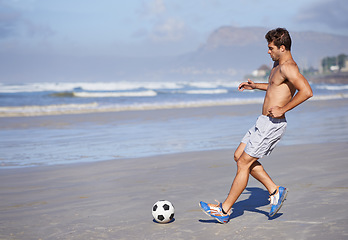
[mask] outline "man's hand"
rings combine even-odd
[[[251,90],[256,88],[256,86],[254,82],[249,79],[248,78],[248,82],[244,82],[239,85],[238,89],[239,91],[243,91],[244,89]]]
[[[271,107],[268,111],[268,116],[269,116],[273,118],[278,118],[283,116],[284,115],[284,111],[283,108],[276,106],[275,107]]]

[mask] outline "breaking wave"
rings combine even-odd
[[[106,112],[136,111],[147,110],[170,109],[184,108],[216,106],[239,105],[261,103],[263,102],[263,98],[259,98],[241,99],[237,98],[237,99],[220,100],[212,101],[214,100],[198,101],[177,102],[155,103],[146,103],[140,104],[120,105],[115,104],[105,105],[101,105],[97,103],[81,104],[65,104],[57,105],[35,106],[9,107],[0,107],[0,117],[36,116],[52,115],[73,114],[91,113]]]
[[[57,93],[51,94],[51,96],[58,97],[73,97],[90,98],[94,98],[113,97],[152,97],[157,95],[156,91],[151,90],[147,90],[149,91],[128,92],[69,92]]]
[[[190,101],[155,103],[146,103],[138,104],[120,105],[116,104],[102,105],[95,102],[86,104],[61,104],[41,106],[0,107],[0,117],[36,116],[52,115],[73,114],[108,112],[137,111],[148,110],[171,109],[183,108],[202,107],[238,105],[257,104],[263,104],[263,98],[230,98],[232,99],[210,100]],[[335,95],[323,95],[315,96],[309,100],[311,101],[344,99],[348,98],[348,94],[337,94]]]
[[[99,112],[128,111],[181,108],[227,105],[240,105],[258,103],[262,104],[264,96],[264,91],[256,91],[258,90],[239,92],[237,89],[239,82],[216,80],[218,81],[193,81],[171,82],[153,82],[149,81],[137,82],[128,82],[124,81],[116,82],[102,82],[88,83],[84,82],[66,83],[38,83],[16,84],[4,84],[0,83],[0,117],[53,115],[87,113]],[[315,93],[311,100],[327,100],[348,98],[348,85],[326,84],[311,84]]]
[[[108,91],[129,91],[143,89],[157,91],[155,90],[170,89],[174,90],[177,89],[181,89],[190,87],[197,88],[213,88],[224,87],[228,88],[233,87],[237,87],[239,83],[233,82],[221,81],[207,82],[201,81],[203,82],[150,82],[132,82],[123,81],[119,82],[102,82],[90,83],[86,82],[66,83],[39,83],[17,84],[4,84],[0,83],[0,93],[41,92],[74,92],[78,90],[81,91],[95,91],[99,92]]]

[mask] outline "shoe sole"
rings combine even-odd
[[[283,204],[286,199],[288,193],[288,189],[285,189],[285,194],[284,192],[283,196],[281,200],[281,203],[279,207],[274,213],[274,214],[268,216],[272,217],[280,210]]]
[[[213,218],[219,222],[220,223],[225,224],[228,222],[224,222],[215,217],[211,215],[207,212],[201,207],[200,203],[199,202],[200,209],[208,216]]]

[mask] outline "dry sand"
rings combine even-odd
[[[348,142],[297,146],[279,146],[271,156],[263,158],[261,162],[277,184],[283,185],[289,188],[288,197],[279,213],[272,220],[267,216],[269,209],[268,194],[260,184],[251,178],[248,187],[234,206],[232,218],[228,224],[220,224],[202,213],[198,206],[200,200],[212,202],[216,199],[221,201],[225,198],[236,171],[232,150],[203,151],[134,159],[115,160],[93,163],[0,170],[0,239],[185,239],[348,239],[348,177],[347,170]],[[161,198],[171,201],[176,209],[174,222],[162,225],[153,222],[151,212],[152,204]]]

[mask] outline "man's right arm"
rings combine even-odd
[[[262,91],[267,91],[268,85],[268,83],[255,83],[255,89],[264,90]]]
[[[238,91],[243,91],[244,89],[251,90],[255,89],[262,90],[266,91],[268,87],[268,83],[255,83],[249,79],[248,78],[248,82],[244,82],[240,84],[238,88],[240,90]]]

